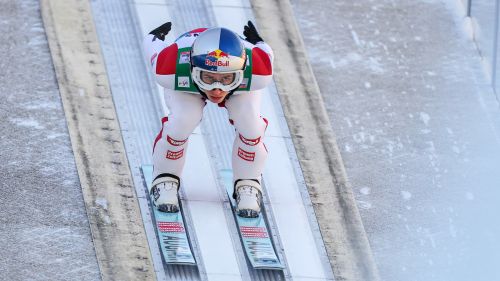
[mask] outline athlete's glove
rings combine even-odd
[[[154,35],[153,42],[157,38],[162,41],[164,41],[165,37],[169,32],[171,29],[171,22],[166,22],[166,23],[160,26],[148,33]]]
[[[244,27],[243,35],[245,36],[245,40],[253,44],[255,44],[259,42],[263,42],[263,40],[258,33],[255,27],[251,21],[248,21],[247,25],[245,26]]]

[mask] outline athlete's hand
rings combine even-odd
[[[263,42],[263,40],[258,33],[255,27],[251,21],[248,21],[247,25],[245,26],[244,27],[243,35],[245,36],[245,40],[253,44],[255,44],[259,42]]]
[[[154,35],[153,42],[157,38],[162,41],[164,41],[165,37],[169,32],[171,29],[171,22],[167,22],[148,33]]]

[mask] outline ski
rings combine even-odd
[[[228,169],[220,170],[220,175],[229,198],[237,225],[240,237],[245,250],[246,255],[254,269],[272,269],[281,270],[283,267],[276,253],[264,216],[264,211],[257,218],[245,218],[241,217],[236,214],[236,202],[233,198],[233,175],[232,170]]]
[[[153,167],[150,165],[142,165],[141,168],[146,187],[147,198],[148,198],[153,216],[152,218],[155,225],[155,229],[159,242],[163,258],[167,264],[192,265],[196,265],[196,263],[189,241],[184,221],[183,211],[181,205],[178,213],[167,213],[158,211],[153,205],[150,198],[149,191],[151,188]]]

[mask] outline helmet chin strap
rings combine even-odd
[[[228,92],[228,94],[225,98],[225,100],[231,96],[236,90],[239,86],[238,87]]]

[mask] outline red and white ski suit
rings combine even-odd
[[[162,128],[154,142],[153,151],[153,178],[157,184],[162,181],[162,175],[171,174],[181,177],[182,172],[185,161],[189,137],[201,120],[206,100],[200,93],[186,92],[175,90],[175,78],[178,55],[178,50],[185,47],[191,47],[197,35],[206,29],[202,28],[187,32],[170,45],[149,35],[144,40],[144,47],[147,60],[151,64],[154,75],[158,84],[164,88],[164,98],[169,111],[168,116],[162,119]],[[267,124],[267,120],[261,116],[260,108],[261,100],[261,89],[265,88],[272,80],[273,51],[265,42],[260,42],[254,45],[242,39],[243,47],[252,50],[252,82],[249,89],[245,91],[236,91],[219,106],[224,107],[228,110],[230,122],[235,126],[236,134],[232,151],[232,165],[234,180],[241,179],[260,179],[267,155],[267,150],[263,142],[264,134]]]

